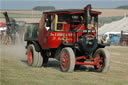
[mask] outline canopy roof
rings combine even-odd
[[[48,14],[70,14],[83,13],[86,11],[82,9],[64,9],[62,10],[56,10],[54,11],[44,12],[45,15],[45,13]],[[92,15],[93,14],[97,14],[97,15],[102,13],[100,12],[91,10]]]

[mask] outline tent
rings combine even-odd
[[[98,30],[99,35],[102,35],[107,32],[119,32],[124,31],[124,32],[128,31],[128,17],[125,16],[125,17],[120,20],[111,22],[111,23],[104,24],[103,26],[99,28],[99,32]]]

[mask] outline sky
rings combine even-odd
[[[13,10],[11,9],[18,10],[32,10],[33,7],[38,6],[55,6],[57,10],[58,9],[66,9],[79,8],[83,8],[88,4],[92,4],[92,7],[95,8],[115,8],[122,5],[128,5],[128,0],[0,0],[0,9],[6,9]]]

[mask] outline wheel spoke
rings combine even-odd
[[[97,68],[100,70],[102,67],[102,65],[101,64],[97,64]]]
[[[64,69],[67,69],[69,64],[69,56],[67,52],[64,52],[62,55],[61,59],[61,63]]]
[[[96,66],[100,71],[102,68],[103,60],[101,55],[97,54],[95,60],[94,61],[96,62]]]
[[[68,67],[69,62],[69,58],[67,54],[65,57],[66,58],[65,61],[65,67]]]
[[[107,72],[109,70],[110,56],[109,52],[104,48],[101,48],[97,49],[97,50],[94,55],[95,59],[94,57],[94,64],[95,62],[94,68],[99,72]]]
[[[60,69],[64,72],[73,72],[75,65],[75,55],[72,49],[73,48],[67,47],[65,48],[63,48],[60,54]]]
[[[103,63],[103,60],[101,59],[98,60],[100,61],[98,62]]]

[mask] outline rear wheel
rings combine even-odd
[[[73,48],[65,47],[67,48],[63,48],[60,54],[60,69],[64,72],[73,72],[75,65],[75,55],[72,49]]]
[[[105,49],[103,48],[101,48],[97,50],[94,55],[95,58],[94,61],[96,64],[94,67],[98,72],[107,72],[109,70],[110,62],[110,56],[109,52]]]
[[[28,46],[27,52],[28,60],[28,64],[31,66],[38,67],[42,66],[43,62],[43,58],[40,54],[40,52],[36,52],[34,45],[32,45],[32,44]]]

